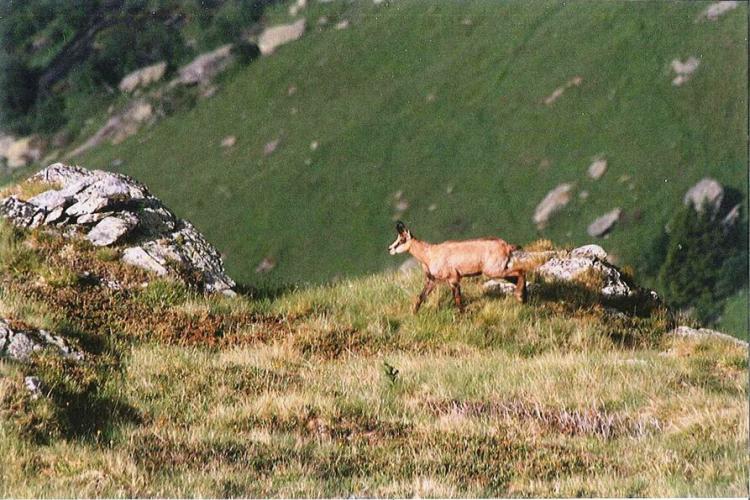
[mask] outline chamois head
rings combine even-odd
[[[391,255],[407,252],[411,246],[412,237],[411,233],[401,221],[398,221],[396,225],[396,230],[398,235],[395,241],[389,246],[388,250]]]

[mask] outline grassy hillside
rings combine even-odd
[[[418,274],[391,273],[253,298],[202,297],[174,281],[156,280],[141,286],[149,277],[116,261],[117,249],[96,250],[83,241],[0,228],[0,316],[21,325],[45,327],[74,339],[87,355],[80,364],[39,352],[27,366],[0,360],[0,495],[5,497],[288,496],[747,496],[748,466],[747,348],[716,339],[679,339],[664,334],[673,324],[664,310],[637,318],[610,313],[582,289],[561,295],[556,283],[540,284],[528,304],[483,295],[479,286],[467,283],[468,310],[456,316],[445,289],[436,294],[417,317],[409,313],[410,300],[421,285]],[[22,387],[24,374],[40,376],[43,392],[36,400]],[[98,276],[122,284],[114,288],[97,283]]]
[[[690,185],[708,175],[741,192],[746,209],[747,66],[746,51],[747,13],[745,4],[714,22],[695,22],[705,2],[419,2],[399,1],[377,6],[367,2],[313,3],[301,13],[309,19],[307,35],[225,78],[216,96],[199,102],[194,109],[168,118],[118,146],[104,146],[80,158],[82,165],[112,169],[112,160],[124,160],[119,169],[142,180],[179,213],[190,219],[224,251],[232,275],[252,283],[322,281],[338,276],[361,275],[399,264],[383,250],[393,236],[394,196],[399,190],[410,206],[402,215],[418,236],[431,240],[492,234],[523,244],[541,235],[562,243],[587,242],[586,227],[595,218],[619,205],[626,215],[603,244],[625,262],[639,265]],[[536,204],[561,181],[577,184],[572,202],[540,234],[531,221]],[[701,65],[687,84],[673,87],[670,61],[698,56]],[[606,156],[610,167],[601,180],[591,181],[585,172],[593,157]],[[577,75],[583,79],[548,107],[543,99]],[[268,276],[257,276],[253,270],[266,255],[276,258],[277,266]],[[267,24],[289,19],[283,6],[269,9]],[[237,135],[237,145],[226,150],[219,145],[226,135]],[[264,144],[281,139],[275,153],[264,155]],[[351,24],[339,31],[334,25],[345,18]],[[328,25],[318,26],[320,16],[328,17]]]

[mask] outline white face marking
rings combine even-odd
[[[408,238],[399,234],[396,239],[389,247],[389,251],[390,255],[395,255],[401,253],[407,252],[407,247],[406,243],[408,242]]]

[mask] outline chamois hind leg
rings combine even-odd
[[[526,287],[525,275],[525,271],[521,270],[516,271],[517,280],[514,293],[515,297],[522,303],[525,303],[527,298]]]
[[[514,291],[514,295],[521,303],[525,302],[527,297],[526,290],[525,270],[509,270],[501,273],[487,275],[491,278],[499,278],[514,282],[516,286]]]
[[[458,308],[459,312],[464,312],[464,306],[462,302],[462,299],[460,285],[460,279],[453,279],[449,281],[453,295],[456,307]]]
[[[413,306],[413,313],[416,314],[419,310],[422,304],[435,287],[435,280],[428,277],[425,282],[424,288],[423,289],[416,299]]]

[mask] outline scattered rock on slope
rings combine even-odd
[[[7,135],[3,135],[0,139],[0,157],[4,157],[8,168],[13,169],[20,168],[28,165],[33,162],[38,161],[42,158],[44,147],[44,141],[38,136],[34,135],[21,138],[17,138]]]
[[[583,80],[581,76],[577,76],[570,79],[565,85],[558,88],[554,90],[552,94],[544,99],[544,103],[549,106],[555,102],[558,98],[562,96],[565,91],[569,88],[575,86],[579,86]]]
[[[28,360],[32,353],[38,351],[45,349],[49,349],[64,357],[79,360],[83,358],[83,353],[73,348],[70,343],[61,337],[53,335],[44,330],[23,329],[13,328],[6,320],[0,319],[0,358],[9,358],[18,361],[24,361]]]
[[[109,141],[113,144],[117,144],[123,141],[137,132],[143,124],[151,120],[153,116],[153,107],[146,99],[137,99],[129,104],[122,112],[110,118],[103,127],[98,130],[95,134],[69,154],[69,157],[74,157],[92,148],[97,146],[105,141]]]
[[[569,203],[574,186],[570,183],[564,183],[559,185],[548,193],[542,201],[536,207],[533,219],[538,228],[543,228],[553,215]]]
[[[709,209],[714,214],[718,213],[724,196],[724,189],[720,183],[712,178],[703,178],[686,192],[683,201],[686,206],[693,205],[698,212],[703,212],[704,209]]]
[[[26,201],[13,196],[0,200],[0,215],[18,226],[31,228],[44,225],[64,227],[70,232],[84,234],[94,245],[107,246],[115,244],[123,245],[122,261],[152,271],[161,276],[172,275],[178,278],[196,274],[201,277],[200,285],[208,292],[231,292],[236,283],[226,275],[219,252],[189,222],[178,218],[157,198],[150,193],[146,186],[125,175],[64,165],[57,162],[33,176],[31,180],[48,183],[54,187]]]
[[[173,86],[180,84],[185,85],[205,84],[220,72],[227,68],[234,58],[232,51],[232,44],[226,44],[212,51],[200,55],[192,61],[178,70],[178,77],[169,84]]]
[[[607,167],[607,159],[597,159],[592,162],[588,169],[588,176],[593,179],[596,180],[600,179],[606,171]]]
[[[280,46],[300,38],[305,33],[305,19],[301,19],[293,23],[284,25],[280,25],[268,28],[260,35],[258,42],[259,49],[262,55],[270,55]]]
[[[710,5],[699,14],[698,20],[705,20],[715,21],[724,14],[738,7],[739,1],[719,1]]]
[[[132,72],[124,77],[121,81],[118,87],[122,92],[130,93],[141,87],[145,87],[162,79],[165,73],[167,65],[168,64],[164,61],[144,67]]]
[[[608,233],[621,216],[621,209],[616,207],[615,209],[603,215],[595,220],[588,226],[587,231],[588,234],[593,237],[601,237]]]
[[[680,86],[687,82],[699,66],[700,62],[697,58],[691,56],[683,63],[678,59],[674,59],[671,63],[671,68],[676,74],[676,76],[671,83],[675,86]]]

